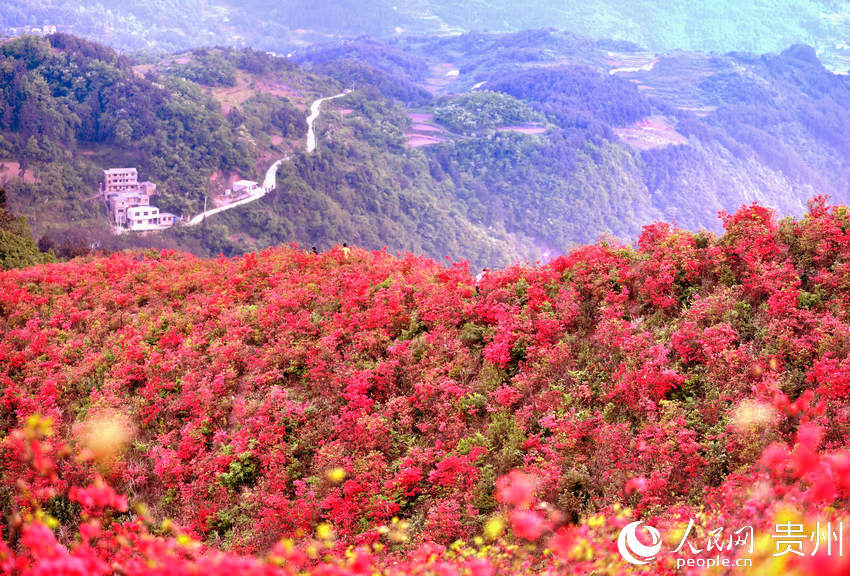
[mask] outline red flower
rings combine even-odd
[[[520,538],[531,541],[537,540],[547,528],[547,520],[542,516],[534,511],[523,509],[514,509],[509,514],[509,519],[514,533]]]

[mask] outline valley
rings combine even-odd
[[[200,255],[237,254],[289,242],[326,248],[342,242],[465,260],[478,268],[548,258],[604,236],[632,242],[647,222],[666,218],[693,229],[720,230],[718,214],[757,201],[785,215],[799,215],[814,193],[828,194],[837,202],[850,201],[850,163],[844,153],[850,94],[845,77],[826,71],[811,48],[795,47],[777,55],[659,53],[542,30],[507,35],[478,33],[460,36],[393,40],[362,39],[300,49],[290,60],[248,50],[204,49],[134,62],[104,48],[57,34],[54,60],[46,59],[40,47],[49,40],[16,40],[5,45],[6,63],[33,57],[38,64],[28,76],[47,83],[34,130],[18,123],[24,93],[4,93],[13,115],[3,134],[2,162],[26,169],[24,179],[4,173],[12,209],[27,216],[36,237],[113,249],[132,246],[183,247]],[[114,238],[90,199],[104,166],[135,165],[162,190],[156,205],[192,223],[157,235],[131,234]],[[109,82],[81,97],[64,86],[52,70],[106,65],[136,86],[132,94]],[[232,201],[223,192],[237,179],[261,181],[271,165],[277,166],[277,188]],[[118,122],[102,123],[91,112],[94,98],[139,111]],[[74,109],[87,121],[56,130],[47,118]],[[56,186],[64,188],[64,200],[57,202]],[[37,151],[30,141],[30,135],[40,138]],[[140,93],[155,100],[138,103]],[[823,178],[826,166],[836,177]]]

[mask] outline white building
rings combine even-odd
[[[135,206],[127,209],[127,227],[132,230],[159,228],[159,208],[147,205],[145,206]]]
[[[240,180],[235,182],[229,192],[236,195],[243,193],[251,194],[257,190],[259,186],[257,182],[248,180]]]
[[[173,214],[165,212],[160,212],[158,207],[148,205],[146,206],[135,206],[127,209],[127,227],[131,230],[158,230],[172,226],[176,223],[177,217]]]

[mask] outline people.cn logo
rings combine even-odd
[[[646,525],[644,530],[648,533],[651,540],[651,544],[647,545],[640,541],[637,536],[637,530],[643,522],[641,521],[635,521],[625,526],[620,532],[617,543],[619,551],[622,556],[627,562],[637,565],[643,565],[647,564],[653,560],[660,550],[662,546],[661,538],[658,530],[652,526]]]

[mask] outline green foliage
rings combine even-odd
[[[488,443],[487,447],[493,455],[494,459],[495,472],[500,475],[521,464],[522,456],[522,445],[526,440],[526,436],[522,429],[518,427],[514,415],[507,411],[501,411],[493,415],[490,423],[485,433]]]
[[[466,322],[461,328],[459,337],[462,342],[467,345],[474,345],[482,343],[484,335],[488,333],[488,327],[483,325],[477,324],[473,322]]]
[[[84,171],[79,164],[68,160],[67,152],[83,147],[97,150],[104,145],[110,150],[103,162],[137,165],[143,177],[157,182],[161,195],[157,205],[178,213],[195,211],[202,200],[213,170],[235,170],[251,174],[251,144],[239,136],[238,128],[220,113],[217,103],[194,82],[172,76],[157,84],[154,78],[137,76],[127,59],[106,48],[64,35],[55,35],[48,40],[26,37],[3,44],[0,54],[0,128],[13,156],[20,157],[25,168],[30,163],[50,163],[46,170],[62,173],[48,190],[78,190],[85,187],[87,198],[101,177],[97,170]],[[204,52],[196,57],[202,67],[218,59],[234,67],[228,60]],[[238,53],[229,53],[231,58],[238,60]],[[84,210],[92,211],[89,203]]]
[[[435,119],[452,130],[461,133],[543,120],[541,116],[535,113],[524,103],[509,95],[485,90],[457,96],[438,106],[434,109]]]
[[[594,494],[591,488],[595,483],[586,465],[581,465],[566,468],[561,478],[559,485],[560,492],[557,501],[559,508],[566,512],[572,521],[576,521],[582,516],[593,510],[593,500]]]
[[[459,408],[464,412],[475,409],[476,410],[482,410],[487,407],[488,400],[485,395],[478,393],[470,393],[459,400]]]
[[[480,476],[472,492],[472,505],[476,507],[482,515],[492,512],[497,508],[498,504],[495,498],[495,485],[497,477],[495,468],[492,465],[488,464],[481,468]]]
[[[219,474],[219,482],[223,485],[232,489],[236,490],[244,486],[253,486],[261,472],[260,460],[250,452],[242,452],[230,464],[227,472]]]
[[[251,134],[259,138],[269,132],[270,127],[277,128],[284,138],[300,137],[304,130],[304,114],[285,99],[264,94],[258,94],[248,99],[239,109],[234,109],[230,114],[230,118],[233,123],[240,121]]]
[[[814,310],[822,309],[824,304],[826,290],[821,285],[817,285],[813,292],[802,290],[799,292],[798,301],[798,307],[805,309],[816,309]]]
[[[72,501],[64,494],[60,494],[48,500],[45,509],[47,513],[58,521],[62,525],[68,527],[76,526],[80,520],[80,505],[76,502]]]
[[[40,252],[29,231],[26,218],[22,217],[16,217],[0,207],[0,269],[20,268],[43,263],[55,261],[54,255]]]
[[[194,52],[189,62],[175,65],[172,69],[173,74],[197,83],[209,86],[236,86],[236,66],[224,56],[221,50],[214,50],[202,49]]]
[[[209,526],[211,530],[218,533],[218,535],[223,536],[232,529],[239,516],[239,506],[232,506],[232,507],[220,510],[214,517],[209,520]]]
[[[479,371],[479,380],[477,390],[485,393],[493,391],[506,380],[506,376],[505,371],[490,363],[485,363]]]

